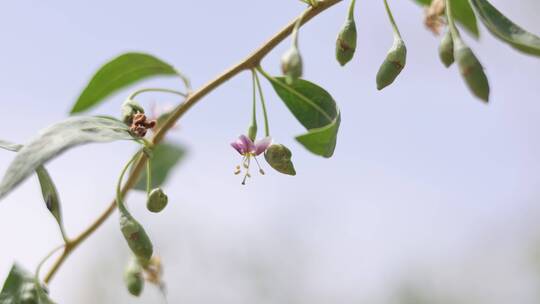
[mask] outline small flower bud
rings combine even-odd
[[[154,188],[150,193],[147,200],[147,209],[151,212],[158,213],[162,211],[167,205],[168,201],[168,198],[161,188]]]
[[[256,125],[251,125],[248,129],[248,137],[253,141],[255,141],[257,134],[258,129]]]
[[[289,85],[302,76],[303,72],[303,68],[302,59],[298,49],[296,46],[292,46],[289,50],[284,53],[281,60],[281,66],[283,74],[286,76],[286,81]]]
[[[124,275],[124,282],[130,294],[137,297],[141,294],[144,287],[143,268],[138,262],[136,258],[132,258],[128,263],[125,270]]]
[[[443,64],[447,67],[451,66],[453,64],[454,60],[454,47],[451,32],[447,31],[441,41],[439,48],[439,56]]]
[[[136,257],[144,261],[148,261],[152,257],[153,251],[153,246],[147,234],[143,228],[131,215],[123,213],[120,217],[120,227],[123,234],[130,248]]]
[[[402,39],[396,37],[392,47],[389,51],[386,57],[377,74],[376,82],[377,84],[377,89],[381,90],[392,83],[397,77],[400,73],[404,67],[406,62],[406,53],[407,55],[406,47]]]
[[[122,121],[124,121],[127,125],[131,125],[132,124],[134,115],[145,112],[143,108],[136,102],[134,100],[128,99],[123,103],[122,108]]]
[[[464,44],[460,39],[455,42],[455,53],[454,55],[459,66],[460,73],[475,96],[488,103],[490,89],[488,81],[481,64],[470,48]]]
[[[292,153],[288,148],[283,145],[279,144],[272,144],[266,151],[264,156],[269,165],[276,170],[281,173],[296,176],[296,172],[293,164],[291,161]]]
[[[356,48],[357,42],[357,34],[356,25],[354,19],[347,19],[340,32],[338,35],[336,43],[336,58],[342,67],[353,58]]]

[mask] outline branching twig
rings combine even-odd
[[[250,70],[255,68],[260,65],[261,60],[281,42],[291,34],[296,23],[302,17],[301,24],[305,23],[325,10],[342,1],[343,0],[327,0],[318,2],[318,6],[309,8],[302,16],[295,19],[259,48],[245,59],[206,84],[198,90],[190,93],[182,104],[178,105],[162,126],[156,133],[152,139],[152,143],[156,145],[160,143],[167,133],[188,110],[206,95],[233,77],[245,70]],[[63,252],[54,263],[44,279],[45,283],[49,283],[67,258],[75,249],[104,223],[116,209],[116,201],[113,201],[109,206],[90,226],[74,239],[67,242]],[[133,169],[121,191],[122,196],[125,196],[138,180],[147,160],[146,156],[143,154],[140,159],[136,162]]]

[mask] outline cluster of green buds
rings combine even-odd
[[[471,92],[480,99],[485,102],[489,101],[490,88],[488,80],[482,65],[469,46],[467,46],[461,37],[459,31],[455,25],[450,4],[450,1],[447,1],[446,10],[449,28],[441,41],[439,48],[439,56],[443,64],[447,67],[451,66],[455,60],[457,63],[461,75]]]
[[[133,164],[137,160],[146,155],[147,197],[147,208],[150,212],[157,213],[162,211],[168,205],[168,197],[161,188],[152,188],[152,169],[153,145],[147,141],[140,141],[144,146],[142,151],[136,153],[126,165],[120,175],[117,185],[117,204],[120,214],[120,229],[133,255],[126,267],[124,275],[124,280],[128,290],[133,296],[139,296],[143,289],[145,280],[143,273],[155,273],[151,277],[156,281],[155,269],[156,259],[150,238],[141,224],[132,216],[124,202],[121,190],[122,181],[126,172]],[[125,123],[132,126],[141,125],[140,118],[144,113],[144,109],[138,104],[132,100],[128,100],[122,106],[122,118]]]

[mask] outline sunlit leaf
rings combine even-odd
[[[101,67],[96,73],[83,91],[71,110],[72,114],[86,111],[104,101],[104,99],[116,92],[140,81],[151,77],[162,76],[176,76],[181,78],[189,88],[189,81],[171,65],[151,55],[140,53],[125,53],[113,59]]]
[[[179,145],[168,142],[162,142],[153,149],[152,156],[152,188],[160,187],[165,183],[168,176],[179,162],[185,156],[186,150],[185,148]],[[146,191],[146,180],[147,176],[145,169],[134,189]]]
[[[117,120],[100,117],[74,117],[53,125],[42,131],[39,136],[23,147],[19,152],[8,168],[0,185],[0,198],[7,194],[18,185],[40,166],[51,159],[68,149],[78,145],[94,142],[108,142],[118,140],[128,140],[133,139],[127,126],[123,123]]]
[[[270,80],[276,92],[299,122],[308,130],[308,133],[295,137],[301,144],[311,152],[324,157],[331,157],[334,153],[340,121],[340,113],[334,100],[327,91],[315,84],[300,78],[291,85],[286,84],[284,77],[278,77]]]
[[[525,30],[513,22],[505,16],[486,0],[471,0],[471,2],[482,21],[492,34],[499,38],[513,47],[523,52],[531,55],[540,56],[540,37],[537,36]]]

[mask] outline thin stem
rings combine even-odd
[[[188,110],[209,93],[243,71],[256,68],[264,57],[269,53],[281,42],[290,35],[300,16],[291,22],[253,53],[243,60],[212,80],[196,91],[188,95],[185,101],[176,107],[160,129],[153,136],[152,142],[155,146],[162,141],[167,133]],[[44,281],[49,283],[70,254],[85,240],[97,230],[110,216],[116,208],[116,200],[114,200],[102,214],[86,229],[77,237],[67,244],[62,254],[55,262],[53,266],[47,274]],[[134,165],[128,179],[121,190],[122,197],[125,197],[129,191],[137,182],[148,158],[144,154]],[[318,3],[318,5],[307,10],[307,12],[302,14],[301,24],[304,24],[327,9],[344,0],[326,0]]]
[[[67,244],[66,243],[63,251],[60,257],[56,260],[44,279],[45,284],[48,284],[52,279],[54,275],[63,264],[71,252],[73,250],[68,248],[72,248]]]
[[[287,84],[283,82],[277,80],[262,69],[262,67],[258,66],[257,69],[264,77],[272,83],[277,85],[286,90],[293,95],[294,95],[316,110],[318,112],[324,117],[327,119],[328,123],[331,123],[333,120],[331,116],[327,113],[318,105],[311,100],[307,98],[292,88]]]
[[[252,120],[250,130],[250,132],[253,127],[256,131],[257,130],[257,126],[256,109],[256,84],[255,77],[256,76],[252,75]],[[254,137],[256,137],[256,134],[254,134]],[[250,138],[253,140],[256,138]]]
[[[40,262],[36,268],[35,275],[35,276],[39,281],[39,274],[42,267],[45,262],[55,253],[59,250],[63,248],[67,245],[63,244],[61,245],[56,247],[43,258]]]
[[[350,3],[348,10],[348,19],[350,20],[354,19],[354,14],[355,4],[356,0],[352,0]]]
[[[116,190],[116,202],[119,209],[122,213],[129,213],[123,201],[122,188],[123,177],[132,164],[137,158],[142,153],[138,152],[134,154],[134,155],[123,168],[120,175],[118,179]]]
[[[304,16],[310,11],[309,9],[305,11],[304,12],[297,20],[293,29],[292,35],[293,45],[294,47],[298,48],[298,37],[299,29],[303,23]],[[315,6],[313,3],[312,7]]]
[[[176,74],[180,77],[184,84],[188,93],[191,93],[192,90],[191,83],[188,77],[187,77],[182,73],[179,71],[175,69]]]
[[[455,23],[452,11],[451,5],[451,1],[447,0],[445,0],[445,8],[448,21],[449,28],[453,39],[460,40],[461,40],[461,37]]]
[[[133,99],[137,96],[143,93],[148,92],[155,92],[168,93],[181,96],[185,98],[189,95],[188,94],[174,90],[170,89],[160,88],[146,88],[135,91],[130,95],[129,95],[128,99]]]
[[[387,0],[384,0],[384,3],[386,11],[393,29],[395,35],[401,39],[401,35],[398,28],[393,16],[393,15],[387,2]]]
[[[257,73],[255,69],[252,69],[252,73],[256,83],[258,90],[261,102],[263,112],[265,128],[265,136],[270,136],[269,123],[267,111],[266,104],[261,84]]]
[[[148,195],[149,197],[152,186],[152,161],[149,157],[146,163],[146,173],[147,177],[146,179],[146,183],[147,197]]]
[[[64,240],[65,243],[67,243],[69,242],[69,238],[65,229],[63,222],[60,222],[59,225],[60,232],[63,240]]]

